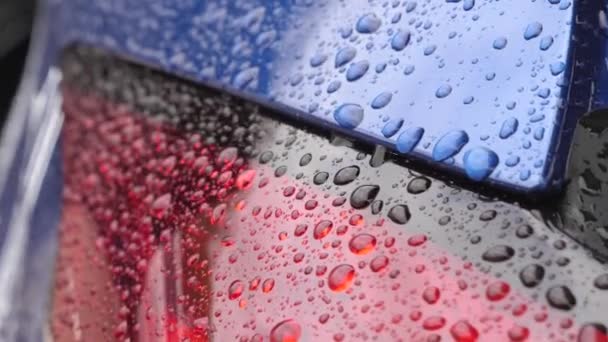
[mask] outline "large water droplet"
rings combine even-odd
[[[346,264],[342,264],[335,267],[330,273],[328,277],[328,284],[331,290],[336,292],[340,292],[344,291],[349,288],[354,278],[355,274],[355,269],[350,265]]]
[[[362,107],[356,104],[347,103],[342,105],[336,109],[334,113],[334,117],[337,123],[341,126],[345,128],[352,129],[358,126],[362,122],[364,115],[364,111]]]
[[[349,81],[355,81],[359,79],[365,75],[369,68],[369,62],[365,60],[354,63],[352,64],[351,64],[347,70],[346,75],[346,79]]]
[[[496,38],[493,43],[493,47],[498,50],[501,50],[505,48],[508,42],[506,38],[504,37],[498,37],[500,38]]]
[[[460,320],[453,325],[450,329],[450,333],[456,342],[476,342],[479,336],[479,333],[475,327],[470,324],[467,320]]]
[[[401,205],[396,205],[392,207],[389,211],[387,215],[392,221],[398,224],[405,224],[410,220],[411,216],[408,206],[400,204]]]
[[[467,144],[469,140],[467,133],[461,130],[455,130],[449,132],[442,136],[439,140],[435,145],[433,149],[432,156],[435,161],[443,161],[453,156],[459,152],[465,144]]]
[[[373,235],[367,234],[358,234],[351,239],[349,243],[349,249],[355,254],[360,255],[364,255],[369,253],[375,249],[376,243],[376,239]]]
[[[514,117],[510,117],[503,122],[499,135],[500,139],[506,139],[508,138],[516,132],[518,127],[518,120]]]
[[[318,240],[323,238],[327,236],[329,234],[333,227],[333,222],[329,220],[321,220],[315,225],[313,233],[314,238]]]
[[[546,294],[547,300],[552,307],[563,310],[569,310],[573,308],[576,304],[576,299],[568,287],[564,286],[554,286],[549,289]]]
[[[389,138],[396,134],[401,128],[403,124],[403,119],[392,119],[386,123],[382,130],[382,134],[387,138]]]
[[[503,281],[497,281],[488,285],[486,289],[486,297],[491,301],[498,301],[503,299],[510,293],[510,288],[509,284]]]
[[[465,171],[468,177],[476,181],[481,181],[487,178],[493,171],[498,164],[499,160],[495,152],[484,147],[476,147],[466,152],[463,159]]]
[[[391,46],[394,50],[399,51],[403,50],[407,45],[410,41],[411,35],[410,31],[404,30],[400,30],[396,32],[391,40]]]
[[[527,26],[525,31],[524,34],[524,39],[529,40],[539,36],[542,32],[543,28],[542,24],[538,22],[532,22]]]
[[[334,177],[334,184],[339,185],[345,185],[350,183],[355,180],[358,176],[360,171],[359,167],[354,165],[352,166],[344,167],[337,172]]]
[[[490,262],[502,262],[510,259],[515,253],[514,249],[509,246],[503,245],[499,245],[492,247],[485,251],[482,256],[483,260]]]
[[[580,328],[577,338],[577,342],[608,342],[608,329],[603,324],[597,323],[587,323]]]
[[[594,286],[599,289],[602,290],[608,290],[608,273],[605,273],[598,276],[594,279]]]
[[[452,87],[448,84],[443,84],[436,90],[436,94],[435,94],[437,98],[444,98],[451,94],[452,90]]]
[[[421,139],[424,133],[424,129],[420,127],[410,127],[401,133],[397,139],[396,144],[396,148],[398,152],[403,153],[409,153],[414,149]]]
[[[356,30],[360,33],[367,34],[375,32],[380,28],[381,22],[380,18],[373,13],[368,13],[359,18],[356,24]]]
[[[377,194],[379,193],[380,187],[376,185],[361,185],[353,191],[350,197],[350,203],[353,208],[357,209],[361,209],[365,208],[370,205],[372,201],[376,198]]]
[[[335,67],[337,68],[342,66],[348,63],[354,59],[358,51],[354,48],[349,46],[341,49],[340,49],[336,55],[335,60]]]
[[[374,109],[379,109],[384,107],[389,104],[392,98],[392,94],[389,92],[382,92],[374,98],[370,106]]]
[[[541,265],[535,264],[530,264],[523,268],[520,273],[519,277],[524,286],[529,287],[534,287],[541,283],[543,279],[545,274],[545,270]]]
[[[270,333],[270,342],[296,342],[300,340],[301,334],[301,328],[298,323],[291,319],[287,319],[279,323],[273,327]]]
[[[407,188],[408,193],[413,194],[419,194],[425,192],[431,185],[431,181],[429,178],[423,177],[417,177],[413,179],[408,183]]]

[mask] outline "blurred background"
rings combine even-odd
[[[18,85],[26,57],[34,12],[35,0],[0,0],[0,123],[3,124],[10,107],[11,101]]]

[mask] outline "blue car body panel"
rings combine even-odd
[[[569,138],[566,116],[578,117],[582,112],[568,109],[569,89],[577,43],[572,37],[577,4],[567,0],[522,1],[515,5],[507,1],[245,1],[70,1],[59,4],[61,38],[60,45],[82,42],[109,49],[125,57],[229,91],[281,109],[286,114],[330,126],[352,136],[388,146],[415,159],[430,163],[433,167],[447,169],[518,191],[530,192],[550,190],[560,183],[566,158]],[[344,103],[360,106],[353,122],[341,121],[337,111]],[[418,129],[420,140],[396,147],[399,135]],[[438,143],[447,133],[448,154],[436,152]],[[401,129],[389,137],[382,132],[387,123]],[[456,133],[464,136],[460,144],[448,138]],[[467,166],[464,157],[470,149],[474,152]],[[577,94],[588,102],[590,94]]]

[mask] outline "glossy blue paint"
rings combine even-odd
[[[483,147],[498,155],[498,164],[485,180],[518,191],[545,191],[560,184],[571,136],[569,127],[583,111],[579,108],[568,108],[567,101],[589,101],[590,92],[579,91],[573,100],[568,87],[578,43],[571,39],[574,29],[573,16],[579,12],[578,3],[565,0],[556,3],[543,0],[507,1],[315,1],[225,1],[108,0],[104,1],[67,1],[59,3],[61,46],[73,42],[83,42],[108,49],[131,59],[280,108],[285,114],[332,127],[344,133],[398,150],[395,145],[400,132],[388,136],[382,133],[387,121],[403,120],[402,132],[414,126],[424,129],[424,135],[407,156],[465,175],[464,156],[472,147]],[[432,153],[440,138],[454,129],[466,132],[469,141],[447,162],[433,162]],[[348,103],[361,105],[364,113],[359,124],[339,125],[334,114],[339,107]],[[373,103],[379,94],[390,94],[390,101],[379,106]],[[515,119],[519,128],[505,135],[504,126],[512,126]],[[541,127],[545,133],[539,139],[533,136]],[[520,163],[508,163],[516,155]]]
[[[385,138],[381,131],[386,120],[403,119],[406,127],[424,127],[426,135],[412,152],[413,157],[429,159],[433,146],[443,134],[454,128],[463,129],[474,141],[496,152],[502,162],[517,153],[525,161],[512,168],[501,163],[490,177],[492,181],[524,189],[545,188],[551,176],[548,159],[555,144],[563,111],[558,104],[565,93],[562,80],[568,74],[553,75],[547,63],[568,63],[573,6],[554,5],[541,1],[522,4],[517,9],[507,8],[506,4],[479,4],[466,12],[460,3],[421,2],[408,14],[408,2],[394,2],[394,6],[362,1],[313,4],[269,1],[226,3],[212,1],[205,4],[180,2],[164,6],[161,1],[138,7],[140,1],[132,0],[124,2],[104,2],[103,6],[89,2],[66,2],[64,10],[72,14],[66,23],[66,41],[83,41],[108,48],[137,60],[214,85],[245,93],[262,102],[276,102],[292,110],[291,115],[305,112],[330,124],[337,123],[331,114],[343,103],[357,103],[366,107],[362,122],[356,127],[357,135],[392,146],[396,139]],[[522,130],[506,139],[500,139],[499,132],[503,121],[515,116],[526,127],[542,126],[551,138],[534,140]],[[379,111],[369,107],[377,93],[389,91],[394,99]],[[392,43],[402,32],[411,34],[405,48],[395,49]],[[545,50],[534,39],[544,34],[552,39],[554,44]],[[464,154],[460,153],[449,167],[462,172]],[[331,94],[326,91],[327,83],[340,80],[343,86]],[[509,43],[499,51],[493,46],[496,39],[506,39]],[[402,75],[405,61],[416,68],[410,75]],[[381,72],[374,72],[370,67],[382,63],[389,65]],[[320,56],[335,56],[336,63],[322,63]],[[531,176],[524,180],[519,177],[523,169],[529,169]],[[396,12],[402,15],[399,21],[389,20]],[[520,104],[513,109],[506,108],[508,103]],[[474,101],[463,101],[472,95]]]

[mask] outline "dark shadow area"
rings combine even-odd
[[[2,76],[2,81],[0,84],[0,125],[3,125],[9,112],[12,100],[15,94],[20,81],[27,54],[29,41],[26,40],[20,43],[16,48],[12,50],[6,55],[0,58],[0,73]]]

